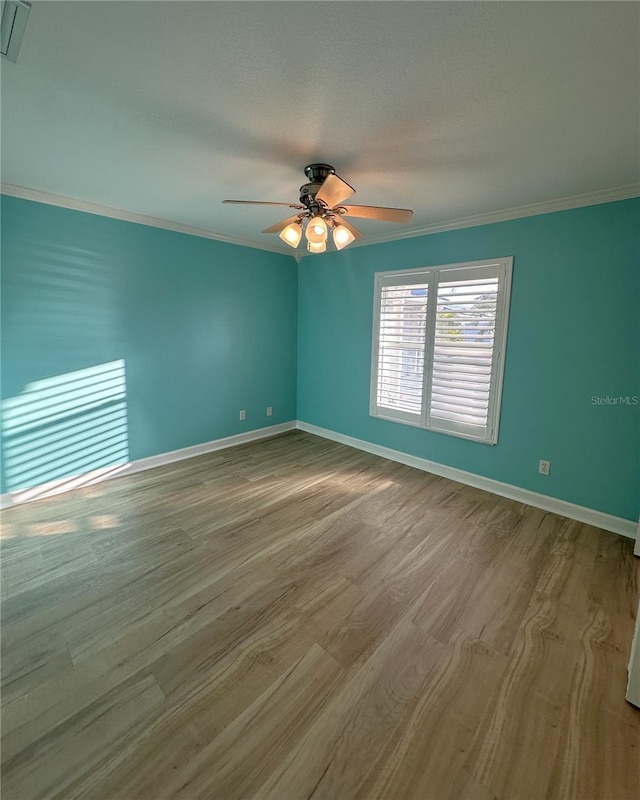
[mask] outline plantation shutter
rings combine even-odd
[[[495,356],[495,332],[499,282],[498,275],[491,275],[492,270],[475,269],[471,278],[469,270],[452,270],[448,275],[446,270],[440,273],[437,288],[437,306],[433,344],[432,379],[430,401],[430,428],[486,437],[490,412]]]
[[[483,442],[496,443],[500,402],[511,267],[511,258],[494,262],[456,265],[403,272],[382,273],[376,276],[376,296],[371,414]]]
[[[415,276],[406,276],[398,283],[392,276],[382,281],[379,291],[379,306],[377,338],[377,362],[376,405],[400,420],[416,420],[422,417],[424,409],[424,376],[426,321],[429,283],[423,275]]]

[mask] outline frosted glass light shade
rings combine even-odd
[[[316,243],[309,241],[307,245],[308,251],[312,253],[321,253],[326,251],[326,241]]]
[[[302,228],[300,223],[295,222],[288,225],[280,232],[279,237],[280,239],[295,249],[301,240],[302,234]]]
[[[333,230],[333,239],[335,246],[339,251],[354,241],[355,239],[354,235],[343,225],[338,224]]]
[[[306,230],[306,237],[309,243],[317,244],[325,242],[327,237],[327,227],[326,223],[322,217],[316,216],[309,220]]]

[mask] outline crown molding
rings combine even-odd
[[[533,216],[640,197],[640,182],[611,189],[588,193],[467,216],[379,235],[367,236],[351,244],[349,249],[413,238],[436,233],[512,220]],[[291,253],[275,245],[260,244],[237,237],[233,237],[184,224],[92,202],[9,183],[1,182],[0,193],[19,198],[149,226],[251,248],[267,251],[294,258],[298,262],[312,254],[299,251]]]
[[[577,195],[478,214],[427,225],[366,238],[366,240],[358,240],[354,245],[363,246],[436,233],[533,216],[633,198],[640,196],[640,182],[611,189]]]
[[[10,196],[101,216],[158,228],[246,247],[273,252],[280,255],[289,256],[290,254],[277,246],[268,244],[259,245],[254,242],[237,237],[233,237],[181,223],[150,216],[81,199],[52,193],[15,184],[2,182],[0,186],[0,193]]]
[[[348,249],[389,242],[459,229],[507,221],[532,216],[635,198],[640,196],[640,182],[611,189],[577,195],[478,214],[396,231],[392,233],[368,236],[351,244]],[[303,253],[302,258],[307,257],[312,254]]]

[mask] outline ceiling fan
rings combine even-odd
[[[262,233],[279,233],[279,237],[292,248],[297,248],[302,238],[303,229],[307,240],[307,249],[313,253],[325,252],[330,227],[335,247],[340,250],[363,236],[362,232],[348,222],[344,217],[351,217],[409,224],[413,216],[413,210],[370,206],[344,205],[345,201],[355,193],[355,189],[339,177],[332,166],[321,162],[305,166],[304,170],[309,182],[300,187],[300,203],[283,203],[263,201],[223,200],[226,203],[283,206],[296,209],[296,213],[265,229]]]

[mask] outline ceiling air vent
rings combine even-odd
[[[16,62],[26,26],[31,7],[31,3],[20,0],[2,0],[1,7],[1,56]]]

